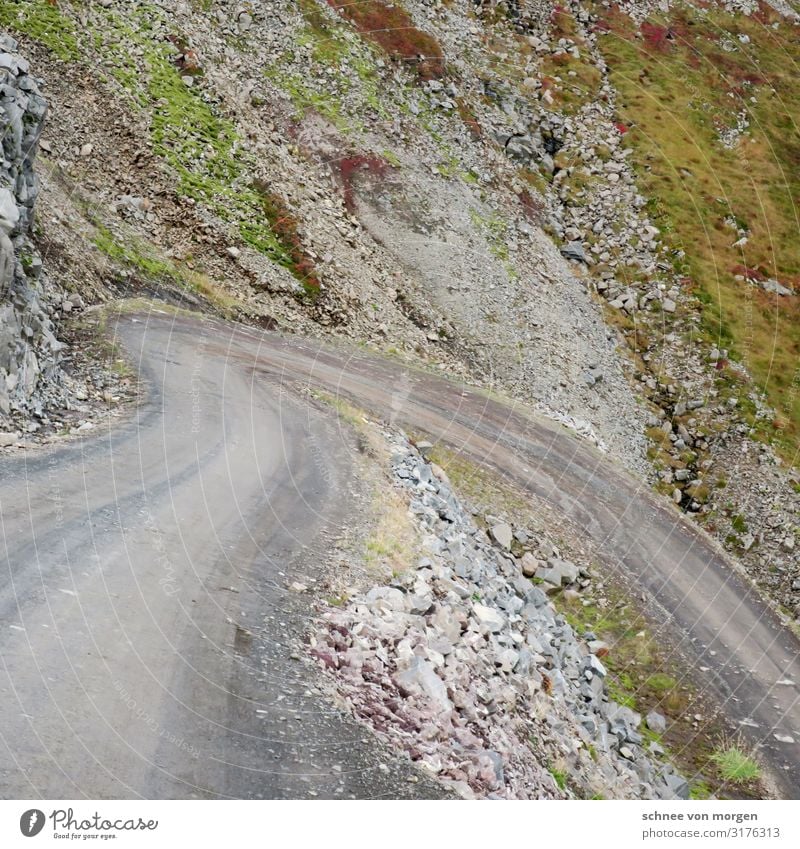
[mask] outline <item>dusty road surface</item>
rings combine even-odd
[[[149,387],[149,398],[128,424],[63,448],[6,460],[0,464],[0,515],[3,547],[0,587],[0,795],[4,798],[258,798],[438,796],[442,794],[312,691],[314,677],[297,658],[296,644],[307,622],[308,600],[287,590],[292,581],[312,578],[349,512],[353,480],[348,443],[334,416],[300,403],[226,355],[225,341],[201,326],[173,334],[168,323],[131,323],[124,337]]]
[[[348,518],[349,444],[335,422],[298,400],[293,388],[311,385],[341,394],[397,423],[418,428],[504,473],[585,530],[606,562],[621,570],[667,619],[673,641],[703,688],[761,749],[761,758],[783,796],[800,797],[799,645],[703,534],[598,452],[560,428],[449,382],[363,353],[212,321],[145,314],[120,318],[116,331],[150,385],[150,397],[129,424],[73,446],[1,463],[0,498],[5,564],[2,604],[0,703],[4,756],[0,762],[1,796],[110,797],[433,795],[437,790],[414,776],[312,692],[313,676],[291,656],[294,636],[302,632],[306,615],[299,597],[285,591],[294,573],[312,575],[319,551]]]

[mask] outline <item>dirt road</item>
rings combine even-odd
[[[309,384],[342,395],[398,424],[412,426],[501,471],[584,529],[606,561],[617,566],[667,618],[676,644],[701,685],[761,748],[761,757],[785,797],[800,797],[799,644],[740,577],[710,539],[608,459],[561,428],[445,380],[364,353],[216,322],[152,314],[120,318],[118,335],[142,371],[151,394],[130,423],[72,445],[1,462],[0,502],[6,574],[0,594],[2,610],[0,697],[5,755],[0,763],[0,794],[5,797],[243,797],[436,795],[437,790],[415,776],[313,691],[313,677],[291,654],[307,619],[301,596],[286,591],[294,575],[311,576],[330,538],[348,521],[353,479],[347,436],[334,418],[304,401],[292,390]]]

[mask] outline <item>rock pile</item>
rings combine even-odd
[[[394,437],[393,470],[398,484],[406,491],[425,554],[416,565],[386,586],[377,586],[351,600],[344,609],[331,609],[311,641],[311,653],[335,678],[337,686],[359,717],[464,797],[543,798],[602,795],[613,798],[686,798],[688,785],[668,763],[655,762],[646,751],[640,715],[610,699],[606,687],[607,670],[600,657],[609,650],[591,634],[578,635],[551,604],[547,592],[587,577],[578,565],[558,558],[552,545],[497,521],[484,533],[460,504],[442,471],[428,463],[407,441]],[[510,550],[520,538],[528,548],[518,562]],[[660,727],[664,717],[653,716],[647,720]]]

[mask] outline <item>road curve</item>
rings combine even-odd
[[[667,617],[676,644],[703,686],[761,750],[761,757],[784,797],[800,797],[799,644],[704,534],[603,455],[557,426],[444,380],[362,352],[214,321],[143,314],[121,318],[116,326],[121,341],[139,363],[152,395],[130,424],[79,445],[1,463],[0,510],[9,583],[0,590],[5,627],[1,634],[0,707],[7,756],[0,766],[0,794],[6,797],[144,797],[343,795],[436,794],[433,787],[410,784],[400,765],[306,688],[304,673],[291,656],[291,636],[302,631],[303,612],[286,588],[294,569],[307,575],[329,532],[344,522],[350,477],[343,438],[319,412],[298,402],[292,388],[310,384],[344,396],[398,424],[415,427],[503,473],[584,530],[608,566],[621,570]]]
[[[0,530],[3,544],[0,591],[0,798],[363,798],[444,795],[441,789],[421,776],[313,690],[317,671],[296,650],[308,622],[307,597],[288,591],[289,584],[318,576],[325,552],[349,515],[354,479],[347,437],[333,417],[261,380],[253,382],[251,370],[229,355],[219,328],[192,325],[173,331],[169,322],[129,320],[123,337],[148,387],[148,397],[129,422],[73,444],[0,461]]]

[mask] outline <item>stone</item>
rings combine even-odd
[[[607,676],[607,670],[600,660],[595,655],[591,654],[584,659],[583,668],[589,671],[594,675],[604,678]]]
[[[535,576],[536,572],[540,565],[540,561],[535,558],[531,552],[525,552],[520,561],[521,570],[524,576],[530,578]]]
[[[407,610],[406,595],[400,590],[393,587],[375,587],[367,593],[366,600],[368,605],[389,610],[404,612]]]
[[[573,583],[577,580],[579,573],[577,566],[570,561],[566,561],[555,558],[549,558],[546,563],[546,567],[538,569],[535,576],[545,582],[555,587],[559,587],[563,584],[569,584]]]
[[[489,536],[498,546],[510,551],[513,541],[513,532],[511,526],[507,523],[500,523],[492,526],[489,530]]]
[[[768,292],[774,294],[784,297],[793,295],[794,294],[793,290],[783,285],[774,279],[769,279],[761,283],[763,289]]]
[[[505,625],[505,618],[496,609],[480,603],[475,603],[472,608],[475,615],[479,622],[487,627],[493,632],[499,632]]]
[[[0,231],[6,235],[10,235],[17,225],[20,217],[19,210],[14,196],[8,188],[0,188]]]
[[[677,308],[675,301],[669,298],[665,298],[662,302],[662,308],[664,312],[671,313],[675,313]]]
[[[589,261],[583,245],[580,241],[571,241],[562,246],[560,250],[561,254],[567,259],[585,264],[589,264]]]
[[[664,716],[656,711],[650,711],[645,718],[645,723],[648,729],[658,734],[663,734],[666,730],[666,720]]]
[[[535,577],[551,587],[560,589],[562,576],[560,570],[551,568],[545,566],[538,569],[535,574]]]
[[[685,800],[689,799],[690,793],[688,782],[681,776],[674,773],[666,773],[663,777],[671,797]]]
[[[14,276],[16,262],[14,248],[12,243],[8,236],[0,228],[0,296],[6,292]]]
[[[408,668],[395,674],[394,681],[400,691],[405,695],[425,695],[441,710],[452,710],[452,703],[447,694],[447,689],[443,681],[436,673],[431,663],[417,656],[413,656]]]
[[[423,458],[427,459],[429,454],[433,450],[434,446],[431,442],[425,440],[421,440],[416,443],[416,447],[420,454]]]

